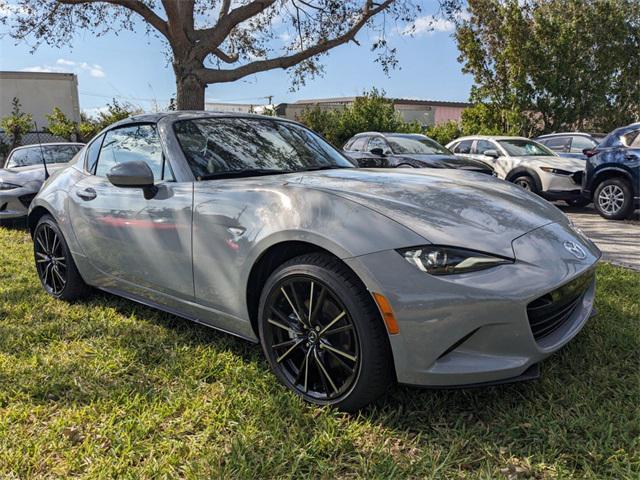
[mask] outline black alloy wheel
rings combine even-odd
[[[274,272],[267,281],[261,297],[259,316],[260,337],[263,349],[271,367],[279,381],[309,402],[324,405],[333,405],[345,411],[354,411],[373,401],[387,391],[393,380],[392,360],[386,329],[369,293],[353,273],[337,259],[321,254],[310,254],[290,260]]]
[[[90,290],[79,273],[61,231],[53,218],[48,214],[41,217],[33,232],[34,254],[37,273],[42,285],[47,293],[56,298],[71,301],[85,296]]]
[[[352,321],[344,305],[330,288],[313,278],[302,276],[289,277],[278,283],[267,301],[268,323],[269,327],[266,332],[268,344],[273,358],[291,387],[314,399],[329,401],[341,396],[351,387],[359,369],[359,340]]]
[[[68,268],[64,249],[59,234],[48,224],[44,223],[37,228],[34,238],[34,248],[37,271],[43,286],[48,293],[54,296],[58,296],[63,292],[67,282],[67,274]]]

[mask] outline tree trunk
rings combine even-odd
[[[177,110],[204,110],[205,106],[205,89],[206,85],[199,80],[195,74],[187,74],[185,75],[176,75],[177,95],[176,101],[177,105]]]

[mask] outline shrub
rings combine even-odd
[[[458,137],[462,136],[462,125],[458,122],[451,120],[444,123],[433,125],[427,128],[426,135],[428,136],[442,145],[445,145]]]
[[[20,103],[18,98],[14,97],[12,103],[13,107],[10,115],[1,119],[0,122],[0,127],[8,136],[10,140],[12,149],[20,145],[24,134],[34,129],[34,124],[32,115],[28,113],[22,112]]]
[[[75,122],[69,120],[59,107],[54,107],[51,114],[46,115],[48,123],[47,130],[54,135],[58,136],[70,141],[75,139],[77,134],[78,126]]]
[[[297,120],[321,134],[335,146],[341,148],[347,140],[356,134],[367,131],[390,132],[417,133],[422,132],[422,126],[416,122],[407,123],[403,121],[399,114],[395,109],[391,100],[385,97],[384,93],[374,88],[369,92],[365,92],[363,96],[357,97],[353,103],[340,110],[324,110],[318,106],[310,107],[304,110]]]

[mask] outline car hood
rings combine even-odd
[[[512,243],[514,239],[539,227],[554,222],[568,222],[561,211],[544,200],[510,183],[487,176],[459,170],[413,169],[390,170],[386,169],[347,169],[319,172],[305,175],[298,180],[300,185],[333,193],[363,205],[396,221],[423,237],[427,242],[479,250],[513,258]]]
[[[581,171],[585,169],[585,161],[580,159],[557,156],[517,156],[512,158],[526,163],[532,165],[554,167],[572,172]]]
[[[487,164],[479,161],[451,155],[439,154],[428,155],[426,154],[403,154],[398,156],[400,157],[421,162],[432,168],[449,168],[473,170],[482,170],[486,171],[491,169]]]
[[[29,166],[12,168],[0,169],[0,181],[8,183],[13,183],[19,185],[24,185],[32,181],[43,182],[45,178],[44,169],[42,165],[38,165],[34,166]],[[67,164],[54,164],[50,165],[47,165],[47,169],[50,174],[67,166]]]

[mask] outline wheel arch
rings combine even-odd
[[[264,286],[270,275],[282,264],[296,257],[311,253],[320,253],[328,255],[338,261],[348,269],[361,284],[363,288],[367,289],[365,283],[355,271],[336,254],[317,244],[305,241],[295,240],[289,240],[276,243],[268,247],[256,260],[253,264],[248,277],[245,291],[247,308],[251,325],[256,337],[259,337],[258,326],[258,313],[260,297]],[[377,311],[373,298],[370,299]],[[379,316],[379,321],[383,323],[383,319]]]
[[[511,182],[516,178],[521,175],[525,175],[530,176],[533,180],[539,193],[543,191],[542,182],[537,172],[531,168],[523,166],[520,166],[513,169],[506,175],[505,180]]]
[[[596,173],[592,182],[592,191],[595,195],[595,191],[602,182],[609,179],[614,178],[621,178],[625,180],[629,181],[632,189],[634,189],[633,177],[631,173],[624,169],[615,167],[608,167],[600,170]],[[639,192],[634,192],[635,195]]]
[[[32,238],[36,227],[40,219],[45,215],[51,215],[55,220],[55,217],[49,209],[42,205],[38,205],[29,212],[27,219],[27,223],[30,234]]]

